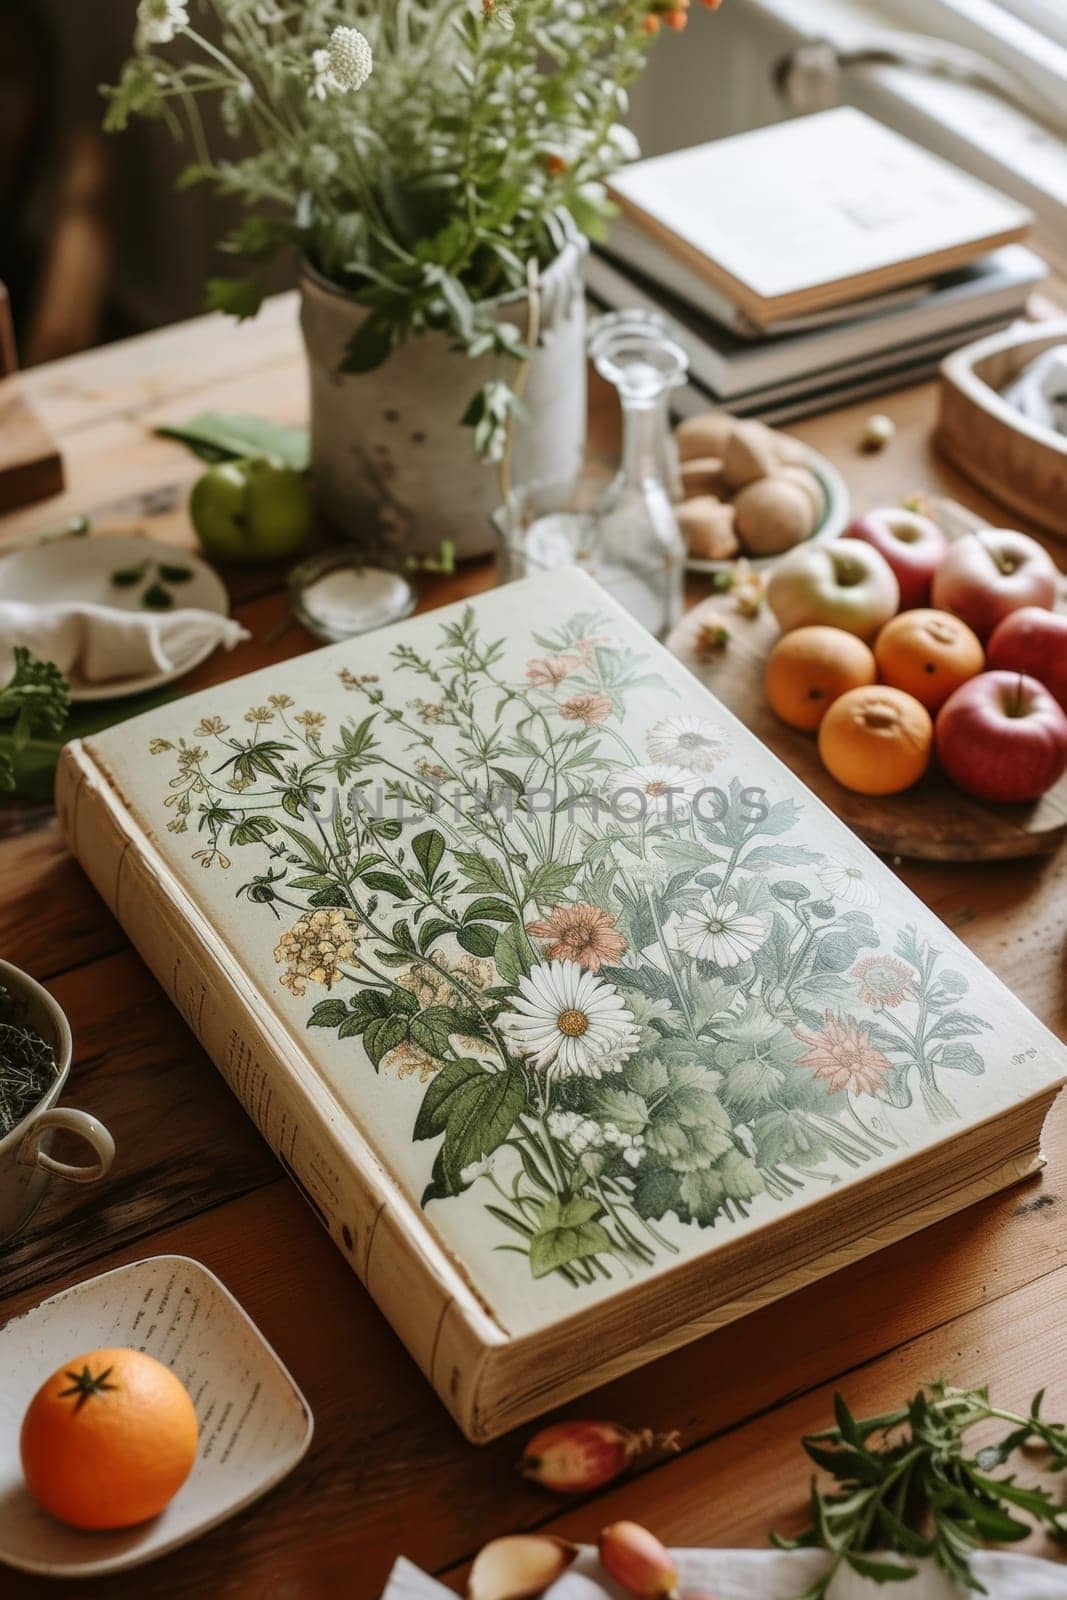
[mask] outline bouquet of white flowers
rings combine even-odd
[[[108,96],[106,127],[117,131],[136,113],[163,118],[191,140],[192,156],[183,183],[207,182],[244,198],[250,213],[221,248],[250,264],[237,276],[211,279],[207,304],[245,318],[257,311],[264,290],[254,264],[291,245],[329,282],[354,294],[369,312],[339,358],[342,372],[367,372],[409,336],[442,329],[473,358],[495,353],[521,362],[527,354],[523,330],[494,315],[494,301],[530,286],[575,233],[596,234],[609,211],[601,179],[638,151],[624,124],[628,91],[660,26],[684,27],[689,0],[201,0],[218,24],[201,31],[193,21],[191,0],[140,0],[134,53]],[[514,402],[509,383],[487,383],[465,415],[483,454],[499,456]],[[236,139],[254,138],[258,151],[232,160],[210,150],[198,105],[206,95],[220,98],[223,128]]]

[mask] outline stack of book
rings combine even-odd
[[[1033,221],[1026,209],[854,109],[845,107],[633,164],[617,175],[610,188],[621,213],[606,243],[587,265],[590,297],[601,308],[645,307],[661,310],[690,360],[691,384],[679,395],[679,411],[707,410],[709,402],[778,423],[932,376],[948,351],[1008,325],[1020,314],[1046,270],[1040,258],[1021,244]]]

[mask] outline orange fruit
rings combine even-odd
[[[948,612],[931,609],[917,609],[903,612],[885,624],[875,642],[875,656],[883,682],[913,695],[931,712],[935,712],[961,684],[980,673],[985,665],[984,649],[977,636],[963,620]]]
[[[23,1469],[29,1491],[44,1509],[65,1523],[84,1529],[117,1529],[135,1525],[157,1515],[175,1495],[191,1471],[197,1452],[198,1425],[194,1406],[186,1388],[170,1369],[144,1353],[125,1348],[103,1348],[81,1355],[54,1373],[37,1392],[24,1418],[20,1444]]]
[[[831,626],[811,625],[798,628],[784,635],[772,650],[765,672],[765,691],[772,709],[788,726],[812,732],[818,727],[830,705],[847,690],[876,683],[877,675],[874,655],[868,645],[855,635]]]
[[[925,773],[932,748],[933,724],[929,713],[916,698],[896,688],[876,685],[855,688],[835,700],[820,725],[818,747],[824,766],[840,784],[858,793],[873,796],[894,794],[913,786]]]

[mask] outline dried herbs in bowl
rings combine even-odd
[[[22,998],[0,982],[0,1139],[6,1137],[38,1104],[51,1087],[60,1072],[55,1047],[40,1033],[27,1023],[27,1006]]]

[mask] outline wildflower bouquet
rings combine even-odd
[[[575,233],[596,234],[608,212],[602,177],[638,152],[623,123],[630,85],[660,24],[683,28],[689,0],[324,0],[201,0],[200,9],[215,20],[201,31],[189,0],[140,0],[134,53],[108,95],[107,129],[123,129],[134,113],[163,119],[192,145],[183,184],[209,183],[243,198],[250,212],[221,248],[247,265],[239,274],[209,281],[207,305],[246,318],[258,310],[264,287],[256,266],[283,247],[295,247],[329,282],[354,293],[370,313],[339,355],[342,372],[368,372],[409,336],[442,329],[473,357],[526,358],[523,330],[494,316],[494,301],[528,287]],[[508,383],[494,379],[467,411],[482,453],[499,456],[514,401]],[[233,159],[210,150],[200,109],[204,97],[218,99],[225,133],[259,150]]]

